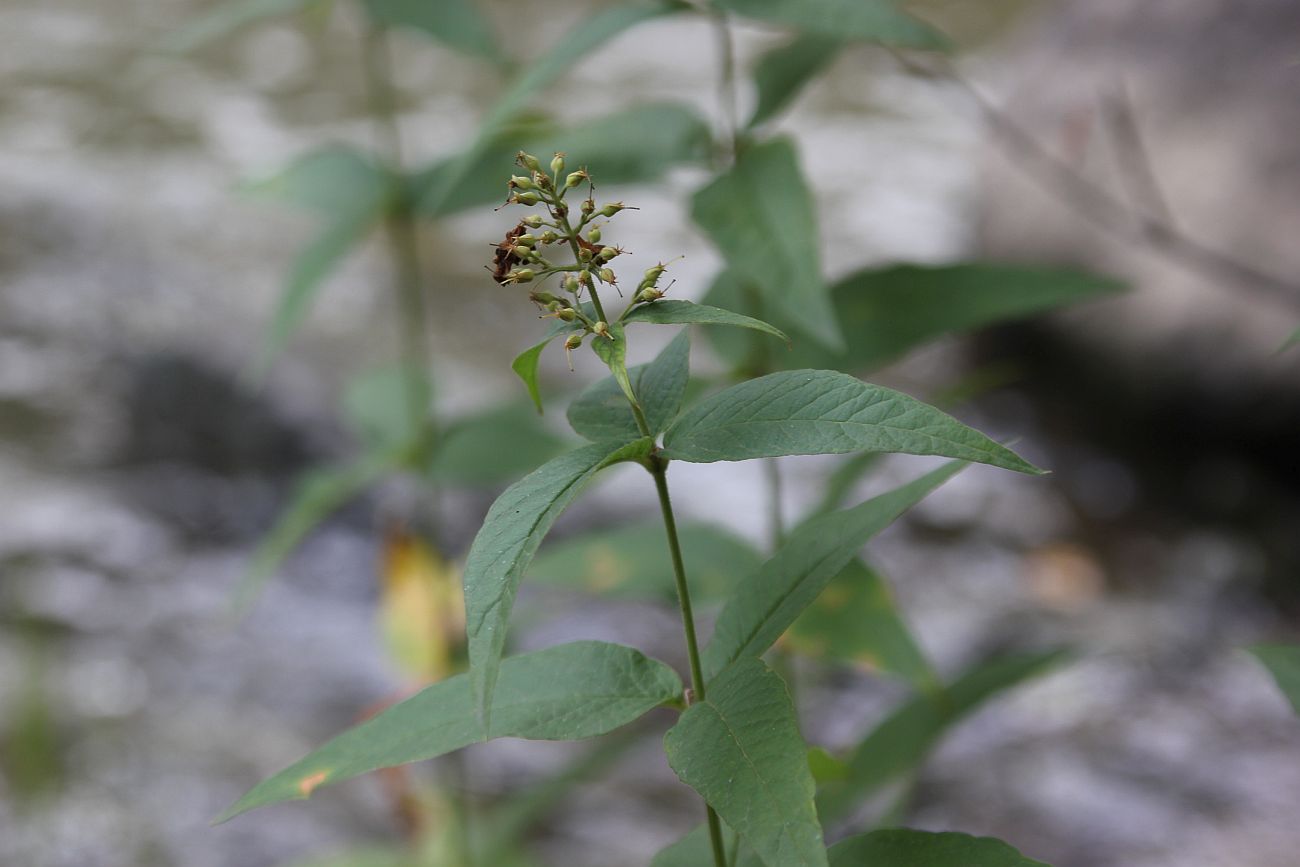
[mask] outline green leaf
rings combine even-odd
[[[789,343],[789,339],[784,332],[763,321],[724,309],[682,300],[660,300],[635,307],[624,319],[625,323],[643,322],[661,324],[723,325],[745,328],[767,333]]]
[[[784,637],[783,643],[796,651],[815,656],[841,660],[902,677],[921,690],[935,690],[939,684],[937,677],[897,609],[889,587],[884,577],[855,558],[833,578],[815,602],[802,613]]]
[[[808,517],[815,517],[827,514],[841,507],[858,483],[879,465],[884,455],[879,452],[859,452],[840,462],[826,478],[822,485],[822,498]]]
[[[851,508],[808,522],[794,531],[774,556],[740,583],[719,616],[712,639],[705,650],[703,662],[707,674],[716,673],[738,659],[763,654],[858,553],[868,540],[963,468],[954,461],[899,488]]]
[[[296,485],[289,504],[257,547],[249,567],[242,577],[234,593],[233,607],[240,612],[248,607],[285,558],[289,556],[314,528],[400,464],[400,455],[393,453],[371,453],[352,463],[341,466],[317,469],[306,474]]]
[[[821,276],[818,238],[812,195],[801,174],[792,144],[784,138],[746,148],[731,169],[697,192],[692,201],[692,217],[710,237],[732,268],[759,289],[772,307],[828,346],[839,347],[844,344]]]
[[[235,0],[219,5],[199,17],[184,27],[168,36],[158,44],[158,49],[165,52],[185,54],[225,37],[248,25],[264,19],[291,14],[312,4],[317,0]]]
[[[814,79],[837,58],[844,43],[839,37],[804,34],[762,55],[754,71],[754,79],[758,92],[758,102],[747,126],[752,128],[770,119],[783,110],[809,82]]]
[[[1300,646],[1260,644],[1248,649],[1271,673],[1279,688],[1289,700],[1297,714],[1300,714]]]
[[[351,427],[371,451],[383,451],[410,445],[416,441],[426,420],[430,397],[430,382],[424,371],[406,366],[400,366],[366,372],[352,379],[345,388],[342,401],[344,414]]]
[[[627,29],[645,21],[681,11],[685,8],[679,3],[663,1],[620,4],[583,17],[581,22],[534,62],[506,89],[482,122],[473,144],[449,165],[440,185],[429,193],[421,205],[426,213],[441,214],[448,199],[478,163],[484,151],[496,140],[504,127],[532,102],[536,93],[560,75],[571,65]]]
[[[973,262],[944,266],[898,265],[860,270],[835,284],[830,290],[836,314],[848,341],[843,352],[831,352],[806,339],[795,339],[793,350],[771,359],[782,368],[820,368],[856,371],[876,369],[943,335],[975,330],[1002,322],[1025,318],[1069,305],[1111,296],[1122,290],[1124,285],[1108,278],[1072,270]],[[739,276],[723,272],[704,299],[709,303],[746,310]],[[737,366],[746,359],[751,347],[716,332],[709,337],[721,356]],[[775,317],[775,324],[799,331],[799,324]]]
[[[485,485],[516,478],[556,455],[566,442],[541,424],[537,415],[526,406],[512,404],[492,408],[454,421],[434,443],[426,468],[428,476],[433,481],[446,484]]]
[[[518,375],[525,385],[539,414],[543,411],[538,378],[538,371],[541,353],[554,337],[549,335],[546,339],[519,354],[512,363],[512,370]]]
[[[580,588],[594,593],[672,601],[676,599],[676,589],[662,524],[656,520],[615,529],[594,531],[564,540],[543,549],[527,572],[529,580],[549,585]],[[700,603],[723,598],[733,590],[741,578],[757,570],[762,560],[753,547],[727,530],[712,524],[687,522],[677,528],[693,598]]]
[[[500,670],[499,695],[491,725],[481,724],[475,708],[468,675],[459,675],[435,684],[348,731],[252,789],[220,816],[218,823],[266,804],[309,797],[314,790],[373,770],[428,759],[492,738],[514,737],[538,740],[573,740],[598,736],[635,720],[654,707],[680,698],[682,684],[672,668],[629,647],[594,641],[580,641],[506,659]]]
[[[608,325],[608,337],[593,336],[591,345],[594,352],[610,369],[615,381],[627,400],[639,404],[636,394],[633,389],[626,364],[626,352],[627,348],[625,330],[619,322]]]
[[[946,732],[995,695],[1049,670],[1065,658],[1061,651],[1003,657],[974,666],[936,695],[920,694],[888,716],[861,742],[850,759],[847,777],[842,783],[826,785],[818,796],[818,812],[826,821],[833,821],[845,815],[865,798],[902,776],[917,769]]]
[[[663,431],[678,413],[687,382],[689,370],[689,334],[683,330],[661,352],[652,363],[633,367],[628,372],[628,378],[654,435]],[[610,377],[599,381],[586,388],[570,405],[567,415],[572,428],[582,436],[593,441],[619,440],[624,442],[642,436],[627,400],[614,378]]]
[[[348,209],[356,199],[371,199],[379,189],[386,194],[392,192],[392,177],[366,153],[347,145],[329,144],[296,157],[285,167],[266,177],[249,181],[241,185],[242,191],[274,198],[330,218],[340,211]]]
[[[713,858],[710,838],[707,826],[702,823],[684,837],[657,853],[650,863],[650,867],[705,867],[713,864]],[[729,833],[724,835],[724,845],[728,859],[734,859],[733,841],[735,836]]]
[[[936,49],[945,47],[948,41],[933,28],[903,12],[894,0],[718,0],[718,6],[742,16],[773,24],[795,28],[801,32],[845,40],[861,40],[902,47]]]
[[[596,181],[602,185],[642,182],[655,179],[671,166],[702,162],[709,154],[710,128],[692,108],[675,103],[647,103],[565,127],[547,121],[512,122],[488,141],[475,145],[467,163],[462,165],[465,154],[442,161],[411,178],[412,196],[423,214],[436,218],[486,204],[499,204],[504,198],[506,180],[512,172],[515,156],[520,149],[543,155],[564,151],[571,166],[589,165],[597,172]]]
[[[701,463],[803,454],[837,454],[863,450],[921,455],[936,455],[982,463],[1026,473],[1041,472],[1006,448],[933,407],[901,393],[863,382],[847,374],[824,370],[784,371],[744,382],[703,399],[679,417],[665,435],[665,454],[669,458]]]
[[[601,469],[622,461],[637,460],[648,454],[654,443],[648,438],[627,444],[607,443],[593,444],[554,458],[503,492],[493,504],[470,549],[464,571],[465,598],[471,682],[479,715],[491,731],[491,708],[513,602],[522,578],[543,538],[568,504],[572,502]]]
[[[708,684],[707,699],[691,705],[664,738],[669,765],[683,782],[695,789],[769,867],[828,864],[822,833],[813,802],[815,788],[790,696],[783,681],[757,658],[742,658]]]
[[[488,20],[473,0],[365,0],[364,4],[373,21],[381,25],[406,27],[421,31],[454,49],[489,58],[496,58],[500,55],[497,43]]]
[[[1296,329],[1281,345],[1277,350],[1279,353],[1288,350],[1293,347],[1300,344],[1300,329]]]
[[[1026,858],[1008,844],[993,838],[982,838],[954,832],[927,832],[892,828],[851,837],[841,841],[830,849],[830,867],[1049,867],[1043,863]]]

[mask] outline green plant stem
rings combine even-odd
[[[555,214],[569,243],[577,263],[582,264],[581,251],[577,241],[577,233],[573,228],[567,217],[564,204],[560,201]],[[594,308],[600,321],[609,322],[602,305],[598,294],[595,288],[595,279],[593,278],[589,294]]]
[[[387,32],[377,25],[368,31],[365,40],[364,62],[366,82],[374,115],[376,137],[395,188],[393,201],[385,218],[385,230],[396,278],[398,324],[403,362],[414,371],[424,372],[431,360],[424,292],[424,278],[414,213],[404,186],[404,151],[392,77],[392,61]],[[427,392],[422,388],[418,376],[407,376],[406,381],[408,406],[413,424],[419,426],[428,423]]]

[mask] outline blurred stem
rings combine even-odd
[[[396,308],[403,364],[413,372],[426,373],[432,360],[427,330],[427,315],[424,294],[424,271],[419,252],[419,242],[415,215],[405,184],[404,150],[395,89],[393,85],[393,66],[387,30],[373,25],[367,32],[364,43],[364,67],[378,148],[394,186],[393,199],[386,216],[385,227],[397,292]],[[406,376],[408,406],[413,424],[421,428],[428,422],[428,391],[422,387],[420,376]]]
[[[720,69],[719,94],[720,111],[726,125],[725,134],[729,142],[729,162],[734,163],[741,148],[741,135],[738,114],[738,106],[736,66],[734,42],[727,15],[724,11],[715,7],[711,15],[718,44]]]

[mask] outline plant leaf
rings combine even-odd
[[[597,641],[580,641],[513,657],[502,663],[499,686],[502,697],[490,726],[482,725],[475,711],[468,675],[461,675],[439,682],[340,735],[307,756],[253,788],[217,819],[219,823],[256,807],[287,800],[307,798],[317,788],[381,768],[432,758],[478,742],[504,736],[540,740],[573,740],[601,735],[636,719],[652,708],[681,697],[681,681],[670,667],[631,648]]]
[[[490,711],[513,604],[520,582],[542,539],[568,504],[572,502],[601,469],[621,461],[636,460],[647,455],[654,442],[648,438],[625,444],[609,443],[593,444],[554,458],[503,492],[490,509],[468,553],[464,575],[470,674],[477,709],[485,728],[492,731]]]
[[[827,864],[826,852],[813,800],[815,788],[791,699],[783,681],[757,658],[742,658],[709,683],[706,700],[692,704],[664,738],[669,765],[683,782],[695,789],[770,867]]]
[[[1275,645],[1262,644],[1247,648],[1268,670],[1281,690],[1290,702],[1296,713],[1300,715],[1300,646],[1273,644]]]
[[[608,337],[593,336],[591,345],[594,352],[610,369],[615,381],[627,400],[639,405],[637,396],[632,387],[626,363],[626,334],[620,322],[608,325]]]
[[[1011,846],[997,839],[952,832],[937,833],[902,829],[890,829],[849,837],[830,848],[830,867],[1049,867],[1043,863],[1026,858]]]
[[[765,53],[759,60],[753,74],[758,93],[757,105],[747,125],[752,129],[770,119],[787,107],[807,84],[814,79],[837,58],[844,43],[839,37],[812,34],[800,34],[792,40]]]
[[[779,551],[758,570],[742,580],[718,617],[713,636],[702,657],[706,675],[713,675],[740,658],[763,654],[857,554],[869,539],[962,469],[963,464],[952,462],[894,490],[852,508],[810,521],[795,530]]]
[[[366,199],[374,197],[376,189],[391,193],[392,178],[367,154],[349,145],[329,144],[309,151],[295,158],[286,166],[268,176],[242,183],[240,189],[245,192],[273,198],[313,212],[324,218],[331,218],[340,211],[348,209],[357,198]]]
[[[818,598],[801,614],[782,639],[783,645],[809,655],[841,660],[902,677],[919,689],[933,691],[939,688],[938,678],[897,609],[888,584],[882,575],[854,558],[829,583]]]
[[[158,43],[158,50],[178,54],[186,54],[260,20],[290,14],[306,7],[317,0],[233,0],[217,6],[175,32],[170,34]]]
[[[628,378],[654,435],[660,434],[677,415],[688,379],[689,369],[689,334],[683,330],[660,353],[653,362],[631,368],[628,372]],[[572,428],[582,436],[593,441],[619,440],[625,442],[642,435],[624,394],[614,378],[610,377],[594,383],[583,391],[570,405],[567,416]]]
[[[410,178],[412,197],[423,214],[436,218],[486,204],[499,204],[504,197],[505,182],[517,153],[521,148],[538,155],[564,151],[571,166],[588,165],[596,168],[601,186],[652,180],[674,165],[702,162],[709,154],[710,128],[692,108],[676,103],[646,103],[562,128],[551,122],[513,122],[488,141],[477,146],[467,165],[461,165],[462,154],[439,162]]]
[[[595,531],[567,539],[543,548],[527,572],[528,580],[550,585],[579,588],[598,594],[673,601],[676,597],[675,583],[662,525],[658,520],[612,529]],[[717,525],[689,522],[678,526],[679,539],[691,585],[692,598],[700,603],[723,598],[733,590],[740,579],[759,568],[762,559],[751,545]]]
[[[650,867],[702,867],[713,864],[713,858],[710,838],[707,825],[701,824],[679,840],[658,852],[650,863]],[[724,846],[730,862],[735,856],[733,846],[734,834],[724,834]]]
[[[802,32],[846,40],[861,40],[902,47],[937,49],[947,46],[947,40],[933,28],[902,11],[894,0],[718,0],[718,5],[739,15],[777,25],[792,27]]]
[[[435,442],[426,465],[427,476],[433,481],[445,484],[486,485],[517,478],[558,454],[566,442],[541,424],[537,414],[526,406],[510,404],[491,408],[454,421]]]
[[[365,8],[374,22],[384,26],[402,26],[421,31],[454,49],[492,59],[498,59],[501,53],[489,22],[475,1],[467,0],[364,0]]]
[[[666,457],[700,463],[802,454],[841,454],[860,450],[950,457],[1032,474],[1041,472],[1006,448],[933,407],[901,393],[863,382],[847,374],[822,369],[780,372],[744,382],[703,399],[680,416],[665,434]]]
[[[760,289],[773,310],[778,310],[801,329],[832,348],[844,345],[821,275],[817,230],[812,196],[799,169],[794,149],[787,138],[745,148],[731,169],[694,194],[691,215],[720,250],[729,266]]]
[[[351,463],[341,466],[316,469],[306,474],[297,482],[289,503],[254,552],[250,565],[234,591],[233,607],[237,613],[246,610],[283,561],[291,554],[313,529],[380,478],[400,464],[400,455],[395,453],[370,453]]]
[[[369,451],[383,451],[410,445],[417,439],[427,418],[431,385],[425,371],[407,366],[398,366],[366,372],[352,379],[345,388],[342,401],[344,416]],[[417,415],[413,415],[412,397],[418,400]]]
[[[1016,655],[999,658],[973,666],[937,695],[919,694],[882,721],[859,745],[850,759],[848,773],[843,782],[827,784],[818,795],[819,814],[828,822],[844,816],[866,797],[903,775],[915,770],[949,729],[968,716],[988,699],[1052,668],[1066,657],[1059,651]]]
[[[728,325],[751,329],[769,334],[789,343],[789,339],[784,332],[761,320],[720,308],[684,300],[663,299],[634,308],[624,319],[625,323],[642,322],[662,324]]]

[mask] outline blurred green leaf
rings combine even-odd
[[[938,678],[899,613],[887,583],[881,575],[855,558],[832,579],[813,604],[808,607],[785,635],[784,643],[793,649],[811,655],[849,662],[902,677],[920,689],[933,691],[939,687]]]
[[[845,40],[861,40],[902,47],[937,49],[945,47],[948,41],[933,28],[904,12],[894,0],[717,0],[719,6],[739,15],[768,23],[795,28],[801,32]]]
[[[747,125],[752,128],[769,120],[786,108],[806,85],[834,62],[844,44],[839,38],[803,33],[790,41],[767,52],[760,57],[753,74],[759,100]]]
[[[549,430],[527,406],[512,404],[496,407],[456,420],[435,440],[426,468],[428,477],[438,483],[473,485],[487,485],[517,478],[558,454],[565,445],[565,440]]]
[[[830,473],[822,485],[822,498],[818,505],[809,513],[808,519],[831,513],[840,508],[858,483],[876,467],[884,456],[882,452],[863,451],[852,455],[838,463],[835,470]]]
[[[866,383],[847,374],[826,370],[782,371],[740,383],[699,401],[676,420],[663,437],[666,457],[701,463],[803,454],[841,454],[860,450],[950,457],[1032,474],[1042,472],[1009,450],[935,408],[899,392]]]
[[[287,506],[255,551],[250,565],[236,588],[233,601],[236,611],[242,611],[250,604],[287,556],[292,553],[314,528],[365,490],[383,476],[400,465],[402,456],[398,453],[370,453],[349,464],[312,470],[298,482]]]
[[[384,26],[408,27],[422,32],[456,50],[493,59],[499,58],[499,49],[489,21],[474,0],[364,0],[365,8],[375,22]]]
[[[579,588],[595,593],[670,601],[676,598],[675,584],[662,524],[657,520],[613,529],[600,530],[569,538],[543,549],[528,571],[528,579],[546,584]],[[720,599],[731,593],[741,579],[757,570],[761,562],[758,552],[746,542],[725,529],[712,524],[685,522],[677,529],[693,597],[699,603]]]
[[[793,532],[783,546],[760,569],[744,578],[734,591],[717,620],[712,639],[703,653],[705,674],[714,674],[741,657],[761,655],[770,647],[859,552],[866,542],[965,466],[952,462],[896,489],[851,508],[807,523]]]
[[[1300,329],[1298,329],[1292,333],[1288,339],[1280,346],[1278,351],[1281,352],[1300,344]]]
[[[245,191],[278,199],[329,218],[350,207],[356,199],[371,199],[377,190],[391,192],[391,179],[384,169],[376,165],[370,156],[348,145],[330,144],[310,151],[294,159],[285,167],[266,177],[245,182],[240,188]]]
[[[920,694],[888,716],[861,742],[850,759],[845,781],[826,785],[818,796],[819,814],[828,822],[843,817],[865,798],[902,776],[917,770],[945,733],[992,697],[1050,670],[1065,659],[1065,653],[1056,651],[1002,657],[974,666],[936,695]]]
[[[650,867],[705,867],[713,864],[711,844],[707,825],[701,824],[675,843],[669,845],[656,854],[650,863]],[[734,859],[734,834],[725,833],[724,842],[729,859]]]
[[[158,50],[179,54],[185,54],[225,37],[246,26],[264,19],[290,14],[319,2],[319,0],[231,0],[207,11],[182,28],[163,39],[158,45]]]
[[[844,345],[821,274],[817,229],[812,195],[799,169],[793,145],[785,138],[746,148],[730,169],[694,194],[691,216],[720,250],[730,268],[761,291],[771,310],[780,311],[785,318],[830,347]]]
[[[506,183],[513,172],[515,156],[520,149],[543,155],[564,151],[571,166],[591,165],[601,185],[650,181],[675,165],[701,162],[709,154],[710,128],[691,108],[675,103],[648,103],[564,127],[553,122],[535,119],[507,126],[490,140],[475,145],[468,157],[464,154],[439,162],[410,179],[414,198],[421,213],[434,218],[491,203],[500,203],[506,199]]]
[[[1074,270],[986,263],[965,263],[945,266],[898,265],[860,270],[831,287],[834,308],[848,342],[844,352],[829,352],[810,339],[795,339],[793,351],[775,356],[774,362],[784,368],[814,367],[853,371],[873,370],[938,337],[1028,317],[1061,307],[1114,295],[1125,287],[1112,279]],[[710,304],[746,310],[740,277],[734,274],[721,275],[704,299]],[[711,333],[709,338],[721,356],[736,365],[744,363],[752,347],[725,334]],[[799,331],[799,324],[770,316],[777,325]]]
[[[756,658],[743,658],[724,670],[708,684],[707,698],[690,706],[663,739],[669,764],[681,780],[695,790],[767,865],[824,867],[828,860],[813,800],[815,787],[807,759],[807,748],[800,733],[789,693],[782,679]]]
[[[678,413],[689,375],[689,334],[683,330],[659,354],[653,362],[631,368],[628,377],[650,427],[652,436],[662,432]],[[570,424],[578,434],[592,441],[620,440],[625,442],[639,437],[641,433],[625,396],[613,376],[596,382],[584,390],[570,405],[567,415]]]
[[[580,641],[506,659],[500,668],[500,695],[491,724],[484,725],[476,712],[468,675],[458,675],[433,685],[351,729],[249,791],[216,820],[222,822],[255,808],[282,801],[308,798],[316,789],[374,770],[432,758],[481,741],[504,737],[544,740],[574,740],[600,735],[633,721],[652,708],[679,699],[683,686],[672,668],[629,647],[593,641]]]
[[[1260,644],[1247,649],[1269,670],[1279,688],[1291,703],[1296,713],[1300,715],[1300,646],[1273,644],[1275,645]]]
[[[890,829],[871,832],[842,840],[830,849],[830,867],[1049,867],[1043,863],[1026,858],[1008,844],[993,838],[980,838],[953,832],[938,833],[900,829]]]
[[[763,321],[724,309],[696,303],[686,300],[662,299],[635,307],[624,319],[625,323],[643,322],[657,324],[719,325],[739,327],[766,333],[789,343],[789,338],[780,330]]]
[[[417,440],[426,421],[430,398],[431,384],[425,371],[407,366],[398,366],[363,372],[348,383],[343,394],[343,412],[350,426],[370,451],[385,451],[411,445]]]
[[[607,443],[593,444],[554,458],[503,492],[493,504],[475,538],[466,561],[464,579],[470,673],[477,711],[485,726],[491,731],[491,709],[514,600],[525,572],[543,538],[560,515],[601,470],[618,462],[642,459],[654,445],[648,438],[627,444]]]
[[[503,128],[512,123],[530,103],[537,92],[557,78],[570,66],[616,36],[640,23],[684,10],[683,4],[665,1],[618,4],[587,15],[561,39],[522,72],[499,98],[482,122],[472,144],[442,169],[438,183],[430,186],[421,200],[421,211],[431,215],[448,213],[453,193],[459,190],[476,167],[482,164],[484,153],[499,141]],[[498,189],[505,190],[499,180]],[[513,148],[508,157],[513,160]],[[503,169],[509,170],[509,161]]]

